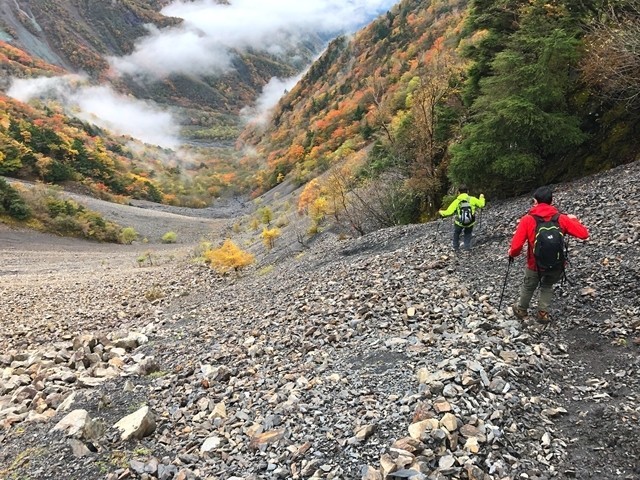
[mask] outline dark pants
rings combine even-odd
[[[464,244],[463,249],[467,251],[471,249],[472,234],[473,226],[464,227],[454,224],[453,241],[453,247],[455,251],[458,251],[460,246],[460,236],[463,232],[463,240]]]
[[[553,285],[561,280],[563,276],[563,270],[545,272],[539,275],[537,271],[526,268],[524,277],[520,293],[520,298],[517,306],[524,310],[528,308],[536,288],[540,287],[540,293],[538,301],[538,310],[548,312],[553,298]]]

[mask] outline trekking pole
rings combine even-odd
[[[442,223],[442,218],[440,217],[437,221],[437,227],[435,236],[435,240],[437,240],[439,233],[440,227]]]
[[[563,275],[561,283],[562,288],[566,282],[567,283],[571,286],[572,285],[573,285],[571,281],[570,282],[566,274],[566,268],[570,265],[569,254],[569,239],[567,235],[564,240],[564,254]]]
[[[482,209],[479,209],[477,225],[474,229],[475,233],[471,241],[473,246],[474,248],[477,244],[477,236],[480,231],[481,231],[481,227]]]
[[[498,310],[502,309],[501,308],[502,303],[505,290],[511,265],[513,261],[512,262],[511,256],[508,261],[508,266],[505,277],[500,298]]]

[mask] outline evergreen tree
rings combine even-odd
[[[471,121],[463,128],[461,141],[451,147],[452,159],[449,173],[453,181],[495,191],[512,192],[525,189],[535,182],[543,166],[550,164],[586,139],[586,135],[581,131],[579,118],[572,114],[567,101],[573,84],[571,76],[579,54],[579,46],[577,22],[565,8],[538,0],[534,0],[523,10],[518,31],[511,35],[504,50],[496,55],[491,63],[492,75],[479,80],[480,94],[473,105]]]
[[[481,79],[491,74],[491,66],[496,54],[503,50],[508,37],[517,30],[518,18],[518,12],[522,4],[527,3],[520,0],[472,0],[469,9],[470,13],[465,24],[464,34],[470,36],[475,32],[479,33],[479,38],[464,45],[462,49],[463,56],[474,61],[469,69],[463,97],[466,104],[470,105],[478,95],[480,88],[479,83]]]

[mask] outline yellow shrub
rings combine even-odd
[[[166,243],[168,244],[172,243],[176,243],[177,239],[177,235],[175,232],[171,231],[164,234],[161,239],[162,243]]]
[[[255,262],[255,256],[241,249],[230,239],[226,239],[221,247],[205,252],[204,255],[205,259],[210,262],[211,266],[221,273],[225,273],[231,270],[238,272],[244,268]]]
[[[120,241],[124,244],[131,244],[137,239],[138,235],[134,228],[130,227],[126,227],[121,230],[120,235]]]
[[[281,235],[280,229],[276,228],[270,229],[264,228],[261,235],[264,243],[268,250],[272,249],[274,245],[275,239]]]
[[[316,198],[308,208],[309,217],[315,222],[318,223],[322,221],[329,211],[329,207],[328,202],[326,197],[322,196]]]

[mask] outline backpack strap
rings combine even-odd
[[[548,220],[546,220],[542,217],[538,215],[532,214],[528,214],[535,219],[536,223],[536,228],[539,223],[548,222],[558,222],[558,226],[559,224],[559,218],[561,214],[559,213],[558,213],[554,215]],[[563,236],[565,232],[563,230]]]

